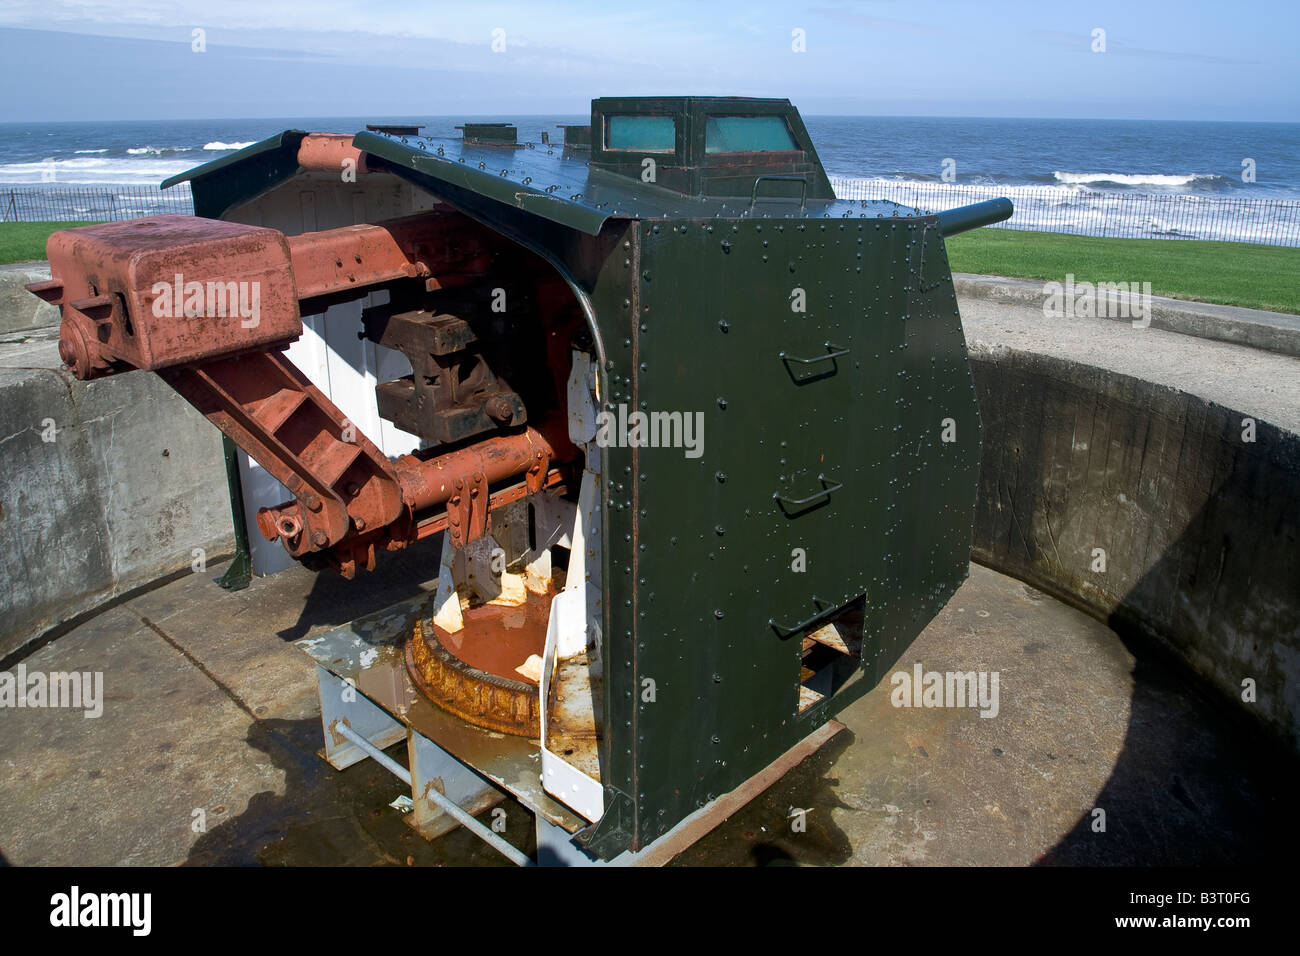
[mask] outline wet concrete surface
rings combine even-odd
[[[1298,846],[1285,801],[1296,761],[1241,724],[1153,650],[1126,647],[1106,626],[1014,580],[975,565],[970,579],[894,670],[998,672],[998,716],[983,719],[975,708],[894,708],[886,681],[840,714],[848,729],[675,861],[675,865],[952,865],[1256,863],[1288,857]],[[229,594],[212,582],[223,568],[213,567],[106,611],[38,650],[23,662],[29,670],[103,671],[106,703],[99,719],[71,710],[0,709],[0,856],[14,865],[509,865],[463,829],[428,844],[389,805],[405,788],[370,760],[337,772],[317,756],[322,740],[313,663],[290,643],[431,589],[438,551],[419,548],[386,557],[382,572],[349,581],[296,568]],[[505,802],[506,839],[529,852],[533,843],[531,816],[520,805]],[[1105,810],[1105,831],[1096,830],[1095,809]],[[387,752],[404,763],[401,744]]]

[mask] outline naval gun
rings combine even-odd
[[[256,528],[302,564],[348,576],[382,567],[382,554],[442,535],[434,598],[336,639],[302,643],[320,666],[327,755],[339,765],[407,735],[413,781],[438,769],[442,799],[477,810],[509,791],[538,816],[538,841],[562,860],[660,859],[837,730],[834,713],[875,685],[967,576],[980,448],[980,422],[944,239],[1012,215],[1006,198],[932,215],[890,202],[838,200],[797,110],[785,99],[639,97],[594,99],[588,127],[564,127],[564,145],[520,140],[513,124],[464,124],[460,138],[423,137],[417,127],[374,126],[352,135],[289,130],[167,182],[189,181],[197,213],[65,229],[48,240],[52,279],[28,287],[62,309],[60,356],[81,380],[139,369],[160,375],[276,481],[282,498],[257,509]],[[360,340],[375,358],[367,408],[345,412],[327,377],[310,376],[289,357],[309,327],[332,360]],[[411,441],[399,454],[357,424],[365,420]],[[342,712],[329,689],[359,687],[362,711]],[[435,806],[418,826],[429,836],[449,826]],[[463,771],[469,787],[457,798],[449,782]]]

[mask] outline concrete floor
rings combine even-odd
[[[894,709],[885,683],[842,714],[848,729],[674,862],[680,865],[808,864],[953,865],[1253,863],[1288,858],[1298,845],[1285,797],[1295,769],[1292,758],[1266,744],[1146,648],[1139,659],[1105,626],[1012,579],[977,566],[949,605],[911,647],[898,668],[998,671],[1001,713],[984,720],[972,709]],[[186,577],[100,614],[30,655],[28,670],[103,671],[106,702],[102,718],[86,720],[78,710],[0,709],[0,855],[14,865],[210,864],[506,865],[463,829],[430,844],[412,834],[388,803],[403,791],[399,782],[369,761],[337,773],[315,755],[322,740],[313,664],[290,643],[429,589],[423,572],[436,565],[437,551],[420,546],[386,558],[382,572],[349,581],[296,568],[229,594],[212,582],[222,567]],[[531,851],[531,817],[507,801],[507,839]],[[793,808],[806,809],[806,830],[795,833],[788,818]],[[1092,830],[1093,808],[1106,810],[1106,832]]]

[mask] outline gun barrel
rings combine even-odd
[[[987,201],[959,207],[939,213],[938,218],[941,233],[946,238],[980,227],[989,225],[1009,219],[1014,210],[1010,200],[1004,197]]]

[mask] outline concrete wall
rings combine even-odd
[[[45,261],[5,265],[0,265],[0,335],[57,326],[60,320],[58,307],[46,302],[27,292],[25,287],[27,283],[47,280],[51,277],[48,265]]]
[[[191,565],[193,548],[202,548],[211,560],[234,550],[220,433],[155,375],[128,374],[82,383],[59,371],[56,330],[38,328],[0,336],[0,555],[0,659],[54,627],[121,594]],[[0,287],[20,282],[0,275]]]
[[[984,429],[982,466],[975,529],[974,559],[1084,606],[1120,631],[1138,632],[1171,648],[1228,700],[1295,748],[1300,746],[1300,436],[1258,419],[1253,442],[1243,440],[1243,413],[1164,385],[1032,351],[972,345],[973,372]],[[1244,679],[1256,681],[1257,702],[1242,701]],[[1105,571],[1099,571],[1094,549],[1105,550]]]

